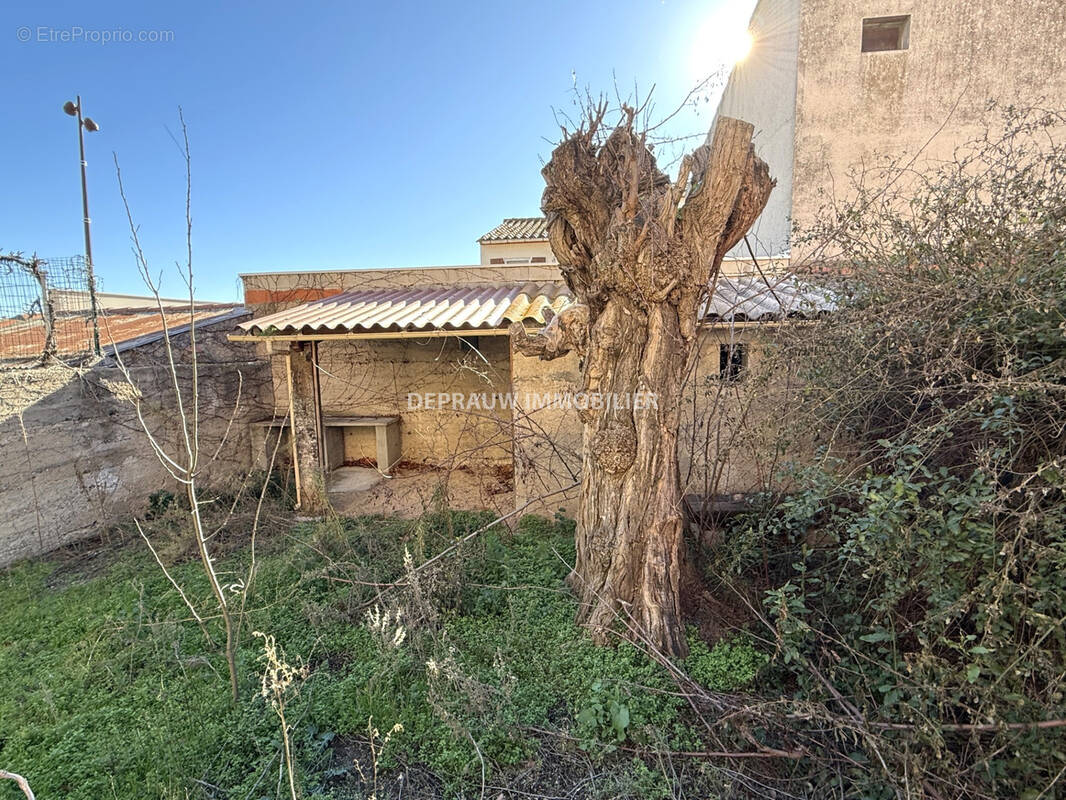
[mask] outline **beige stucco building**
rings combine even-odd
[[[479,240],[482,264],[452,267],[259,273],[243,275],[245,302],[254,317],[234,339],[258,342],[272,364],[275,416],[261,422],[254,446],[262,464],[270,450],[271,434],[296,421],[297,438],[279,447],[284,459],[295,444],[295,459],[306,475],[350,465],[375,466],[386,475],[397,464],[504,472],[513,482],[514,507],[530,511],[575,510],[575,491],[560,491],[580,478],[582,430],[573,395],[581,380],[576,354],[546,362],[514,353],[506,329],[515,321],[536,328],[546,323],[545,309],[560,312],[572,299],[549,247],[543,218],[509,219]],[[823,301],[782,283],[771,289],[758,277],[741,276],[747,262],[729,261],[708,313],[686,405],[682,472],[688,493],[702,495],[746,493],[770,486],[772,465],[761,463],[757,448],[745,446],[767,405],[756,403],[744,375],[761,356],[750,346],[759,326],[787,315],[824,311]]]
[[[950,157],[957,146],[977,136],[989,120],[988,102],[1066,109],[1066,4],[1057,0],[759,0],[751,19],[752,51],[732,72],[719,107],[720,114],[746,119],[756,126],[756,147],[779,183],[750,237],[759,255],[783,255],[790,252],[790,222],[802,227],[811,222],[829,194],[847,195],[849,170],[861,169],[880,156],[915,160],[915,165]]]
[[[760,0],[751,19],[752,51],[730,76],[718,113],[750,120],[756,127],[755,147],[779,182],[749,238],[763,270],[755,270],[744,243],[727,258],[701,334],[700,356],[688,384],[682,436],[682,473],[686,492],[711,497],[770,487],[780,450],[760,446],[759,436],[775,436],[766,386],[743,378],[763,355],[752,345],[765,327],[789,315],[819,313],[829,307],[823,298],[792,282],[768,284],[764,278],[800,261],[791,229],[810,223],[828,196],[847,194],[848,174],[880,156],[928,161],[944,158],[986,126],[988,101],[1066,107],[1066,6],[1059,0]],[[516,321],[535,328],[570,301],[541,218],[511,218],[478,239],[479,265],[388,270],[285,272],[244,275],[245,303],[255,316],[238,337],[259,342],[272,360],[276,417],[263,423],[266,432],[295,420],[295,460],[307,475],[354,463],[373,464],[386,473],[395,462],[503,470],[512,476],[516,508],[573,510],[573,494],[552,494],[578,479],[582,432],[575,409],[556,403],[580,385],[576,355],[548,362],[518,356],[511,348],[506,328]],[[476,407],[455,400],[481,396]]]

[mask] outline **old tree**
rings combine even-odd
[[[678,453],[681,396],[700,322],[700,311],[726,252],[741,239],[765,205],[773,185],[767,165],[754,154],[751,124],[720,117],[708,142],[683,159],[675,181],[659,171],[645,133],[636,129],[634,110],[623,107],[620,123],[608,135],[603,126],[605,108],[599,107],[577,131],[566,132],[542,172],[546,185],[542,199],[551,246],[576,301],[532,336],[519,322],[509,331],[516,351],[548,360],[575,351],[582,359],[582,391],[603,402],[583,404],[583,467],[577,535],[577,561],[569,580],[580,601],[580,619],[602,643],[621,615],[627,627],[672,656],[688,653],[681,617],[681,581],[684,559]],[[632,403],[637,393],[655,402]]]

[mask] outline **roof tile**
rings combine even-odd
[[[102,312],[98,318],[100,341],[104,347],[117,347],[142,337],[163,332],[164,325],[158,309],[117,309]],[[0,360],[33,358],[42,354],[45,338],[45,326],[40,314],[29,316],[0,319]],[[62,355],[73,355],[90,352],[92,348],[92,324],[88,314],[57,315],[55,325],[57,352]],[[231,305],[206,304],[197,307],[194,320],[198,323],[215,320],[235,311],[239,307]],[[172,329],[187,325],[189,321],[188,308],[165,308],[167,326]]]
[[[547,221],[545,217],[535,217],[531,218],[507,218],[499,225],[481,237],[478,241],[483,243],[488,242],[496,242],[542,240],[546,241],[548,237],[547,228]]]

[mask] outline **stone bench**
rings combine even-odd
[[[325,441],[326,471],[330,471],[344,465],[344,446],[343,433],[345,428],[374,428],[376,439],[376,457],[378,469],[385,473],[399,461],[401,455],[400,442],[400,417],[393,416],[324,416],[322,422]],[[268,419],[256,421],[252,425],[264,428],[288,428],[288,417],[275,417]]]

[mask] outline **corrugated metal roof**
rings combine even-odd
[[[546,217],[535,217],[533,218],[507,218],[499,225],[478,239],[478,242],[526,241],[531,240],[548,240]]]
[[[559,283],[497,283],[447,287],[435,286],[352,290],[309,302],[240,324],[242,330],[256,334],[278,334],[500,329],[516,321],[545,322],[543,311],[548,305],[557,313],[571,303],[570,289]],[[723,322],[754,321],[792,317],[812,317],[833,310],[835,306],[826,291],[791,280],[770,280],[769,284],[760,278],[731,278],[721,277],[708,304],[706,318]]]
[[[132,343],[142,344],[162,337],[164,325],[158,309],[143,308],[102,311],[98,319],[101,345],[111,351],[129,349]],[[46,327],[40,314],[0,320],[0,359],[36,358],[43,351]],[[56,351],[62,355],[75,355],[92,351],[92,323],[87,315],[62,315],[55,318]],[[242,308],[230,305],[212,304],[197,307],[194,319],[197,324],[220,322],[233,317],[237,312],[244,313]],[[188,328],[189,313],[187,308],[165,308],[166,322],[172,333]]]
[[[505,327],[515,321],[545,322],[542,310],[549,305],[556,313],[570,303],[571,297],[568,289],[560,283],[496,284],[465,286],[351,290],[242,323],[239,327],[245,331],[260,334],[268,332],[272,334],[368,332],[372,331],[473,330]]]
[[[836,306],[829,292],[813,285],[801,282],[793,278],[776,278],[769,275],[767,281],[760,277],[729,277],[721,276],[717,282],[714,294],[707,303],[705,318],[725,322],[756,321],[791,317],[810,318],[835,310]]]

